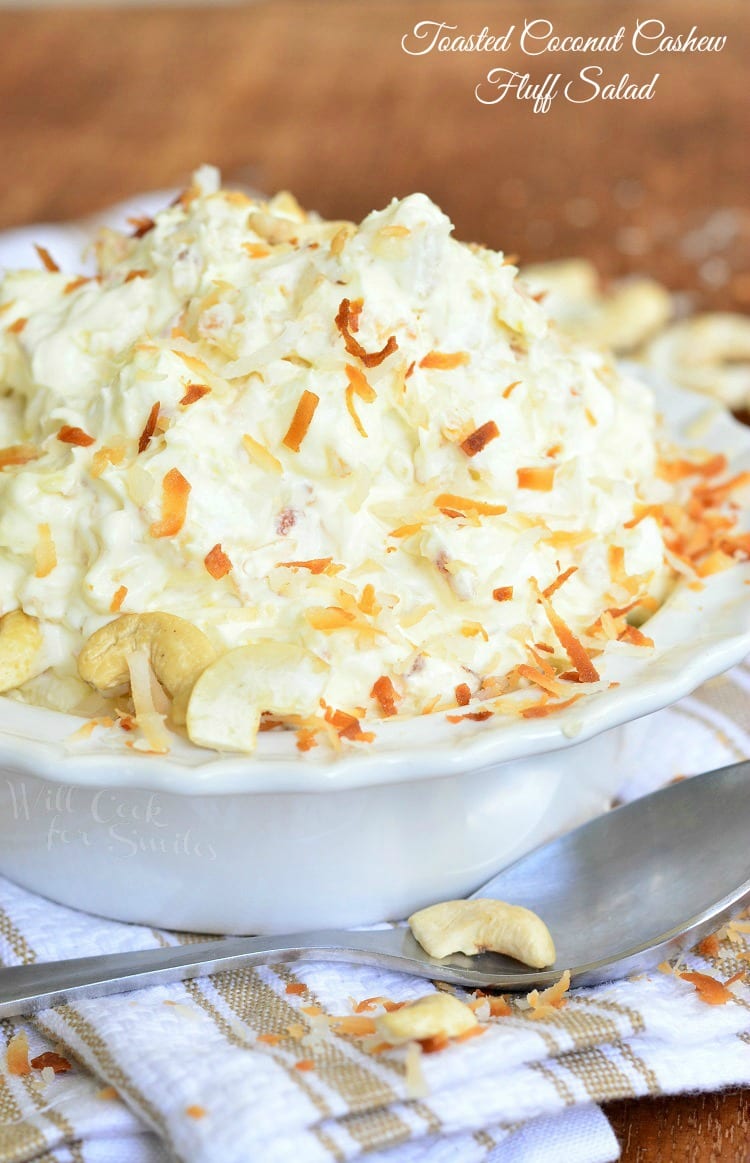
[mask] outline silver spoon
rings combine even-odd
[[[750,903],[750,764],[750,760],[673,784],[596,819],[522,857],[473,894],[501,899],[533,909],[549,924],[559,954],[555,965],[538,972],[497,954],[455,955],[438,961],[427,956],[405,927],[366,931],[333,930],[280,936],[232,937],[193,944],[0,969],[0,1017],[23,1014],[84,997],[103,996],[221,971],[271,963],[331,960],[365,963],[464,986],[521,990],[553,983],[567,967],[576,985],[591,985],[649,969],[693,944]]]

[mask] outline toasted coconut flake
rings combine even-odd
[[[124,459],[126,451],[124,445],[116,447],[110,446],[103,446],[93,454],[90,470],[90,475],[95,478],[99,478],[109,465],[119,465]]]
[[[95,438],[89,435],[80,428],[73,426],[63,425],[59,430],[57,434],[57,439],[64,443],[82,447],[87,447],[95,443]]]
[[[300,569],[304,569],[315,575],[319,575],[327,571],[331,565],[333,560],[331,557],[298,561],[278,562],[279,567],[291,568],[296,570]]]
[[[149,277],[150,273],[147,269],[131,269],[124,278],[124,285],[139,278]]]
[[[431,350],[420,360],[419,364],[420,368],[440,370],[452,370],[467,365],[470,361],[470,357],[469,353],[464,351],[452,352],[443,352],[435,350]]]
[[[333,726],[339,737],[360,742],[372,742],[375,737],[374,733],[362,731],[359,721],[355,716],[331,707],[325,706],[325,721]]]
[[[469,704],[471,700],[471,692],[468,684],[464,683],[456,686],[454,692],[457,705],[461,707]]]
[[[325,607],[310,607],[305,613],[306,618],[310,625],[315,629],[327,632],[343,628],[352,628],[356,623],[356,615],[337,606]]]
[[[165,474],[162,484],[162,519],[151,524],[150,531],[151,536],[155,538],[163,538],[175,536],[183,527],[186,515],[189,494],[191,490],[190,484],[177,468],[172,468]]]
[[[138,454],[142,453],[147,449],[154,434],[158,417],[159,416],[160,402],[156,401],[152,407],[138,441]]]
[[[205,1117],[208,1112],[201,1104],[191,1104],[185,1108],[185,1114],[189,1117],[195,1120],[199,1120]]]
[[[485,642],[489,641],[489,636],[485,628],[481,623],[465,621],[461,627],[461,634],[465,637],[476,637],[481,636]]]
[[[258,466],[268,472],[279,474],[283,473],[283,467],[280,461],[264,446],[245,433],[242,438],[243,445],[251,458]]]
[[[217,543],[208,553],[204,559],[204,564],[208,572],[214,579],[218,580],[226,576],[232,570],[233,565],[230,559],[222,549],[220,543]]]
[[[367,583],[364,588],[358,604],[361,611],[368,616],[375,616],[380,612],[381,608],[376,600],[374,587],[371,583]]]
[[[528,1015],[533,1021],[553,1016],[556,1011],[564,1007],[567,1002],[566,994],[570,986],[570,970],[565,970],[560,979],[551,986],[541,992],[533,989],[526,997],[530,1008]]]
[[[310,1059],[298,1060],[294,1065],[295,1069],[301,1072],[308,1072],[315,1069],[315,1064],[313,1060]]]
[[[703,957],[707,959],[711,959],[717,957],[719,952],[719,938],[717,933],[712,933],[701,940],[696,947],[696,951]],[[671,782],[675,782],[674,778]]]
[[[34,248],[45,269],[49,272],[56,273],[60,271],[60,267],[52,257],[48,249],[38,244],[34,244]]]
[[[534,491],[551,491],[553,487],[556,466],[518,468],[517,473],[518,488]]]
[[[716,550],[711,553],[694,567],[700,578],[704,578],[726,570],[735,564],[734,558],[733,558],[721,550]]]
[[[307,993],[307,985],[301,982],[292,982],[287,984],[285,991],[286,994],[291,995],[297,995],[301,996]]]
[[[364,427],[356,410],[354,403],[354,389],[350,383],[345,390],[345,395],[346,405],[348,410],[357,430],[362,437],[367,438],[368,434]]]
[[[185,393],[178,403],[183,406],[189,406],[211,392],[211,388],[208,385],[196,383],[189,383],[186,387]]]
[[[694,986],[701,1001],[709,1005],[722,1005],[733,999],[733,995],[725,985],[711,976],[698,972],[683,972],[677,975]]]
[[[49,524],[43,523],[37,526],[38,538],[35,553],[35,577],[40,578],[45,578],[54,570],[57,564],[57,555]]]
[[[250,258],[255,259],[268,257],[271,253],[269,247],[261,243],[246,242],[242,244],[243,248]]]
[[[365,402],[370,403],[374,401],[377,397],[375,391],[370,384],[362,371],[353,365],[347,364],[345,370],[348,382],[355,394]]]
[[[155,221],[151,218],[147,216],[131,216],[126,219],[127,223],[134,228],[131,237],[136,238],[142,238],[155,227]]]
[[[28,1040],[25,1031],[21,1030],[12,1036],[7,1046],[6,1053],[6,1065],[9,1074],[15,1076],[27,1076],[31,1071],[29,1059],[29,1053]]]
[[[79,276],[67,283],[64,288],[63,293],[65,295],[71,294],[84,285],[91,281],[90,277],[84,276]]]
[[[402,539],[409,537],[420,531],[423,526],[423,522],[411,524],[401,526],[395,530],[391,531],[388,536],[393,538]]]
[[[717,454],[702,462],[694,462],[689,460],[681,459],[669,462],[662,460],[657,464],[656,475],[663,480],[673,483],[690,476],[696,475],[709,478],[725,470],[727,465],[726,457],[722,454]]]
[[[523,381],[514,381],[505,388],[502,394],[505,399],[509,398],[512,393]]]
[[[314,393],[304,389],[299,400],[289,428],[282,441],[284,445],[292,451],[298,452],[302,442],[307,432],[319,402],[319,397]]]
[[[525,718],[543,718],[567,708],[580,699],[583,695],[577,694],[566,700],[557,702],[546,702],[527,707],[521,709],[521,716]]]
[[[256,1041],[262,1044],[266,1044],[274,1046],[278,1044],[281,1040],[281,1035],[272,1033],[262,1033],[257,1036]]]
[[[338,1033],[359,1037],[371,1036],[376,1033],[376,1024],[374,1019],[366,1016],[354,1014],[341,1017],[334,1017],[330,1019],[330,1026]]]
[[[30,444],[19,444],[10,446],[0,449],[0,470],[12,466],[23,465],[39,458],[43,455],[42,450]]]
[[[115,592],[110,603],[110,612],[114,613],[118,612],[121,608],[129,588],[121,584]]]
[[[637,646],[653,648],[654,642],[652,638],[645,636],[637,627],[628,624],[618,636],[620,641],[625,641]]]
[[[473,712],[461,715],[446,715],[447,721],[453,724],[466,720],[481,722],[486,720],[492,716],[493,712],[490,710],[480,710],[482,711]]]
[[[72,1067],[71,1063],[64,1057],[53,1051],[46,1051],[30,1060],[30,1065],[32,1069],[40,1071],[47,1069],[51,1069],[54,1074],[64,1073],[70,1071]]]
[[[499,437],[500,433],[495,421],[491,420],[485,423],[473,432],[461,442],[460,447],[465,454],[471,458],[479,453],[493,440]]]
[[[556,635],[582,682],[595,682],[599,680],[599,674],[585,648],[554,609],[550,601],[539,589],[535,579],[531,579],[553,629]]]
[[[199,357],[175,348],[172,353],[179,358],[191,372],[202,378],[211,375],[210,367]]]
[[[372,688],[370,694],[372,698],[376,699],[379,704],[384,716],[389,717],[397,714],[397,704],[400,700],[391,680],[388,676],[383,675],[377,679]]]
[[[353,336],[358,330],[358,319],[363,305],[361,301],[352,302],[346,298],[341,301],[338,313],[335,318],[335,324],[344,340],[345,348],[349,354],[358,358],[368,368],[379,366],[387,357],[399,348],[395,336],[390,336],[383,348],[379,352],[367,353],[363,346]]]
[[[434,505],[441,510],[447,509],[455,510],[461,514],[474,513],[484,516],[502,515],[507,512],[507,506],[488,503],[477,499],[465,497],[453,494],[444,493],[439,495],[435,498]]]
[[[504,587],[499,587],[493,590],[493,599],[500,602],[510,600],[513,598],[514,586],[506,586]]]
[[[549,598],[578,570],[578,566],[571,566],[557,577],[554,582],[549,585],[543,592],[544,597]]]
[[[562,694],[563,689],[557,681],[548,673],[547,668],[536,668],[526,664],[522,664],[516,667],[516,671],[520,677],[524,678],[533,684],[538,686],[553,696],[558,697]]]
[[[19,317],[11,324],[6,329],[6,331],[11,334],[19,334],[23,332],[28,322],[28,317]]]

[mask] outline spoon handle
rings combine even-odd
[[[323,959],[373,964],[432,978],[439,968],[426,957],[420,959],[417,945],[406,930],[396,928],[349,932],[333,930],[286,935],[216,939],[195,943],[17,966],[0,970],[0,1018],[35,1012],[41,1009],[87,998],[107,996],[158,985],[164,985],[216,972],[262,965]],[[464,971],[459,980],[474,977]]]

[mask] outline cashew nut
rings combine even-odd
[[[0,618],[0,693],[17,687],[33,676],[35,658],[42,644],[42,635],[38,620],[20,610],[16,610],[6,614]]]
[[[650,343],[644,354],[645,362],[685,387],[713,396],[730,408],[747,408],[750,404],[750,318],[733,313],[707,313],[674,324]]]
[[[556,958],[554,943],[547,927],[537,915],[528,909],[492,899],[473,899],[442,902],[416,912],[408,920],[413,935],[429,956],[439,959],[456,952],[472,955],[486,951],[505,954],[534,968],[540,969],[553,964]]]
[[[544,306],[565,332],[575,339],[589,344],[608,346],[618,353],[632,351],[665,326],[672,314],[671,299],[666,289],[649,278],[630,279],[615,284],[606,292],[601,291],[595,267],[584,260],[574,259],[526,267],[522,272],[522,278],[535,293],[545,292]]]
[[[163,612],[123,615],[102,627],[88,639],[77,660],[80,677],[103,693],[112,692],[129,682],[128,655],[135,651],[144,651],[157,678],[172,699],[172,717],[175,723],[184,723],[187,701],[197,678],[215,658],[215,651],[205,634],[185,619]]]
[[[467,1005],[450,993],[436,992],[418,999],[401,1008],[384,1014],[376,1019],[376,1030],[384,1039],[393,1044],[414,1040],[422,1040],[442,1035],[446,1037],[455,1037],[478,1025],[475,1013]]]
[[[270,712],[280,716],[312,715],[319,710],[326,665],[314,655],[298,646],[272,641],[262,641],[255,644],[230,650],[205,670],[195,684],[187,707],[187,732],[193,743],[210,748],[250,752],[254,749],[262,712]]]

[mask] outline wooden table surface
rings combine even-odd
[[[80,215],[144,189],[181,184],[202,160],[218,163],[227,176],[269,191],[290,187],[303,203],[333,217],[358,217],[397,194],[424,189],[452,216],[459,237],[483,241],[529,261],[572,254],[587,254],[609,276],[645,269],[701,307],[750,308],[750,217],[745,203],[750,181],[746,61],[750,55],[750,7],[745,0],[656,0],[645,7],[620,0],[549,0],[534,11],[522,0],[404,0],[279,0],[238,8],[0,11],[0,227]],[[637,56],[523,58],[517,50],[489,60],[471,52],[408,57],[400,42],[419,19],[459,24],[459,32],[504,29],[530,15],[552,18],[559,33],[609,34],[643,16],[663,19],[669,31],[727,35],[721,54]],[[746,1092],[619,1103],[608,1108],[628,1163],[745,1163],[750,1157],[750,1103]],[[628,71],[640,84],[660,72],[653,101],[574,105],[557,100],[547,114],[533,113],[524,100],[480,106],[473,91],[489,68],[499,65],[530,72],[534,80],[561,70],[566,79],[589,63],[601,63],[609,81]]]

